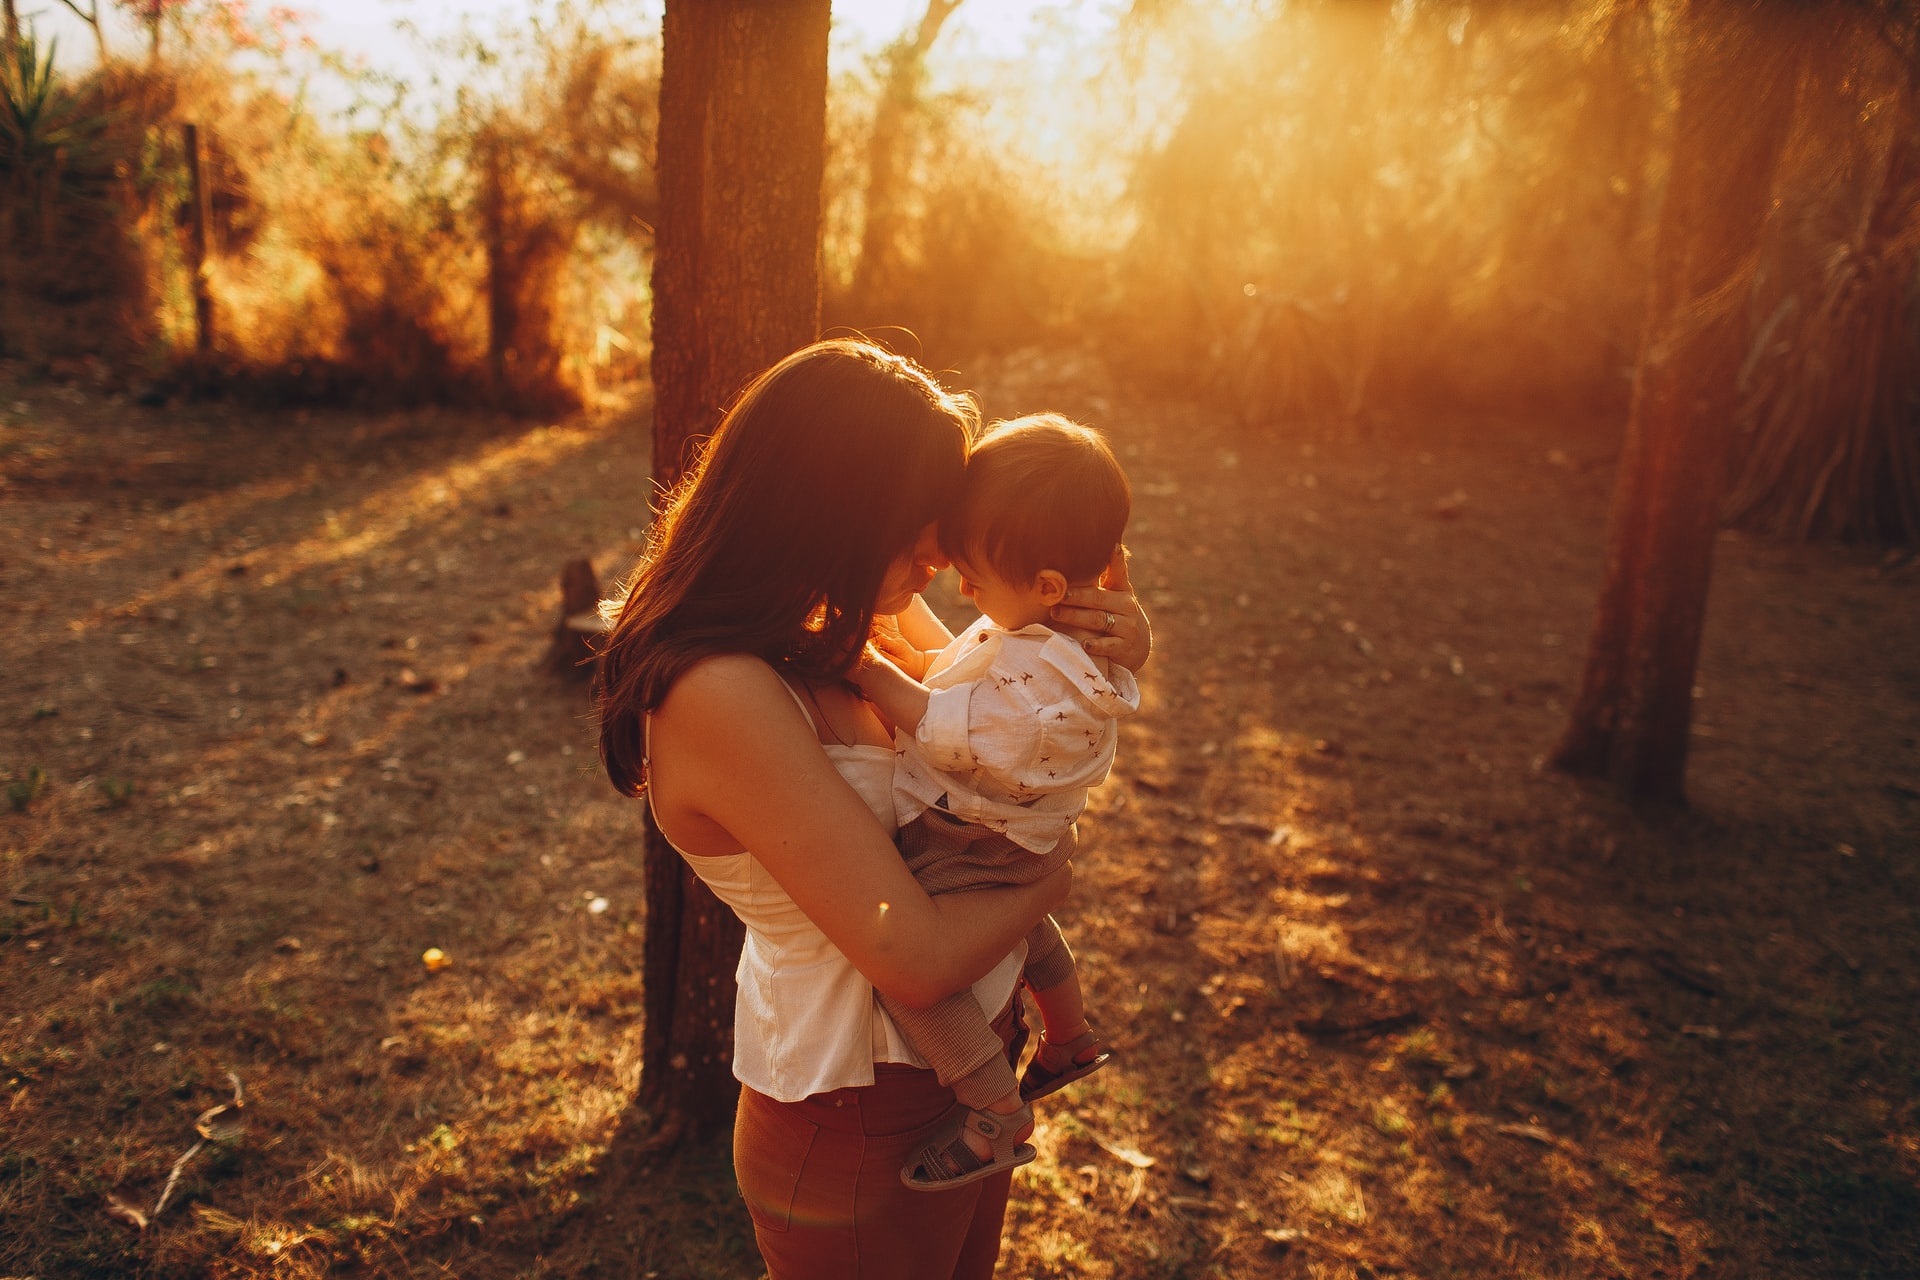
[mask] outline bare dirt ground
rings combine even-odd
[[[1094,798],[1067,928],[1101,1022],[1125,1057],[1041,1109],[1038,1162],[1017,1178],[1003,1272],[1021,1276],[1910,1277],[1920,1265],[1920,875],[1920,569],[1903,557],[1724,538],[1697,697],[1690,812],[1643,815],[1540,767],[1576,682],[1599,566],[1615,433],[1604,422],[1402,415],[1361,428],[1237,428],[1190,404],[1121,392],[1085,361],[1025,358],[973,372],[994,414],[1054,406],[1110,430],[1136,483],[1135,566],[1160,642],[1113,781]],[[448,415],[134,408],[0,372],[0,893],[0,1276],[754,1276],[760,1273],[722,1150],[646,1164],[619,1154],[640,1042],[638,815],[598,775],[585,694],[538,671],[564,559],[589,554],[607,579],[631,562],[647,502],[644,411],[542,427]],[[244,1133],[195,1155],[162,1217],[138,1234],[111,1205],[151,1209],[203,1109],[232,1099],[230,1073],[245,1087]]]

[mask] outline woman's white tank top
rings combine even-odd
[[[873,988],[749,852],[713,857],[682,854],[692,869],[741,919],[747,931],[737,971],[734,1076],[748,1086],[779,1101],[796,1101],[818,1093],[874,1083],[874,1062],[927,1066],[875,1000]],[[824,744],[823,749],[836,771],[847,781],[890,834],[895,825],[892,795],[894,752],[887,746]],[[998,1013],[1013,995],[1025,957],[1024,942],[972,987],[976,999],[989,1017]],[[795,699],[811,724],[812,714],[796,692]]]

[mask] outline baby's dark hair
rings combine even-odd
[[[1126,476],[1102,434],[1055,413],[1039,413],[993,425],[969,451],[960,500],[941,527],[942,546],[950,557],[981,563],[1011,583],[1032,583],[1045,568],[1059,571],[1073,584],[1097,578],[1121,540],[1130,514],[1131,496]]]

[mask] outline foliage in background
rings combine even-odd
[[[218,317],[216,359],[222,375],[300,398],[466,401],[541,412],[577,407],[599,381],[627,381],[641,369],[645,350],[644,243],[652,206],[651,145],[657,66],[653,40],[611,37],[610,4],[557,1],[503,45],[469,33],[443,52],[465,79],[451,107],[423,125],[391,108],[383,130],[344,129],[318,118],[301,95],[288,93],[286,14],[276,8],[255,25],[245,4],[206,4],[155,10],[156,23],[180,34],[169,55],[138,62],[110,61],[77,83],[59,82],[60,101],[88,102],[113,122],[112,191],[76,186],[75,148],[65,147],[66,189],[92,194],[100,226],[61,221],[51,232],[62,261],[123,244],[133,268],[113,274],[62,267],[64,279],[88,280],[138,323],[113,323],[52,297],[30,323],[6,324],[0,333],[42,333],[48,340],[27,354],[40,363],[104,354],[128,365],[128,351],[101,351],[101,333],[127,334],[156,371],[167,369],[194,347],[194,315],[184,258],[189,212],[180,127],[193,121],[207,141],[213,212],[211,282]],[[16,226],[5,244],[33,248]]]
[[[0,51],[0,352],[39,359],[65,345],[84,344],[90,349],[133,341],[146,328],[141,286],[143,274],[138,248],[118,225],[129,164],[139,145],[109,87],[98,80],[75,86],[57,71],[55,41],[42,47],[29,29]]]
[[[1355,416],[1370,405],[1441,400],[1476,403],[1620,397],[1637,327],[1646,251],[1642,210],[1651,150],[1652,47],[1644,12],[1583,5],[1486,13],[1463,5],[1291,5],[1269,18],[1244,18],[1189,53],[1181,112],[1164,140],[1143,154],[1133,186],[1141,220],[1128,255],[1124,310],[1137,364],[1176,375],[1196,370],[1249,425],[1300,415]]]
[[[1742,377],[1749,401],[1730,499],[1730,517],[1740,524],[1794,536],[1920,543],[1920,39],[1911,5],[1862,5],[1816,53],[1801,107],[1801,126],[1784,162],[1771,232],[1752,302],[1752,350]]]
[[[926,0],[893,44],[842,72],[832,91],[822,259],[826,325],[875,332],[945,368],[1016,347],[1079,342],[1137,378],[1197,394],[1248,429],[1458,406],[1622,413],[1642,328],[1653,223],[1672,146],[1674,31],[1656,0],[1563,0],[1523,7],[1391,0],[1166,0],[1135,4],[1110,36],[1061,22],[1009,62],[971,61],[953,0]],[[157,369],[192,348],[179,124],[196,120],[211,144],[221,365],[295,395],[484,401],[538,412],[567,407],[646,370],[658,15],[642,0],[548,0],[521,27],[461,37],[434,51],[446,82],[431,121],[398,102],[374,131],[323,121],[292,93],[286,13],[227,0],[194,0],[156,10],[164,55],[107,65],[51,96],[93,138],[9,168],[0,342],[39,361],[142,350]],[[1749,308],[1748,403],[1732,492],[1736,520],[1800,537],[1920,538],[1920,215],[1920,77],[1912,0],[1831,0],[1835,32],[1805,90]]]
[[[831,90],[823,243],[823,323],[828,331],[859,330],[939,366],[1049,340],[1076,341],[1083,336],[1073,322],[1091,294],[1050,195],[1054,180],[1017,151],[1004,150],[983,119],[982,94],[968,90],[935,90],[926,72],[942,0],[930,0],[928,19],[860,67],[841,75]]]

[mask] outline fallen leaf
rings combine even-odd
[[[202,1137],[212,1141],[229,1142],[237,1140],[244,1131],[243,1103],[218,1104],[206,1110],[196,1120],[195,1129]]]
[[[1550,1146],[1558,1144],[1558,1139],[1549,1131],[1537,1125],[1514,1123],[1504,1123],[1495,1127],[1499,1134],[1524,1138]]]
[[[1088,1136],[1105,1151],[1135,1168],[1140,1169],[1152,1168],[1157,1163],[1157,1158],[1145,1154],[1134,1148],[1104,1137],[1096,1132],[1088,1129]]]
[[[149,1222],[148,1216],[142,1211],[113,1194],[109,1193],[105,1198],[105,1208],[109,1216],[131,1226],[138,1231],[145,1231]]]

